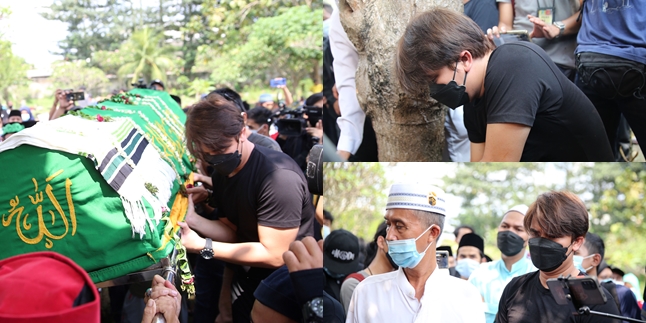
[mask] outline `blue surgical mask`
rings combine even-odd
[[[394,263],[403,268],[414,268],[420,263],[429,247],[433,244],[433,241],[427,246],[423,253],[417,252],[416,241],[430,229],[434,226],[432,225],[414,239],[413,238],[401,240],[387,241],[388,249],[388,253],[391,257]]]
[[[583,268],[582,264],[583,260],[591,257],[595,255],[591,255],[584,257],[576,255],[574,255],[573,258],[573,262],[575,267],[579,270],[586,273],[591,269],[594,267],[592,266],[591,266],[588,268],[587,269]]]
[[[469,278],[473,271],[475,271],[480,265],[480,263],[475,260],[469,258],[466,258],[458,260],[455,268],[461,276],[465,278]]]

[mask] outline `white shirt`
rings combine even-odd
[[[470,142],[468,138],[468,134],[463,120],[464,108],[461,106],[455,109],[448,109],[444,123],[446,143],[443,153],[443,161],[462,162],[470,162]]]
[[[334,10],[330,19],[329,34],[330,49],[334,58],[333,65],[335,80],[339,98],[338,99],[341,116],[336,120],[340,130],[339,140],[337,146],[337,150],[347,151],[353,154],[356,153],[362,141],[363,131],[365,119],[365,113],[360,106],[356,94],[356,89],[355,76],[358,64],[358,54],[356,49],[349,39],[340,22],[339,10]]]
[[[485,322],[484,310],[479,292],[473,285],[464,280],[450,276],[448,272],[436,269],[426,282],[424,294],[419,301],[415,296],[415,290],[408,281],[401,267],[398,271],[368,277],[357,286],[353,294],[347,314],[346,323],[382,322],[387,323],[427,322],[474,323],[481,323]]]

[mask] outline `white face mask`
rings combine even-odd
[[[23,122],[29,121],[31,119],[30,116],[31,115],[25,114],[21,114],[21,115]]]
[[[325,225],[322,228],[322,235],[324,240],[330,233],[330,231],[331,231],[329,226]]]

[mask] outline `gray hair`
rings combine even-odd
[[[418,210],[411,210],[425,227],[427,228],[434,224],[440,226],[440,234],[436,239],[438,242],[443,230],[445,216],[438,213]]]

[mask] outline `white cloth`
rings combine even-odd
[[[436,269],[426,282],[424,294],[419,301],[415,296],[415,290],[408,281],[401,267],[398,271],[368,277],[357,286],[353,294],[345,323],[382,322],[388,323],[429,322],[474,323],[485,322],[484,309],[480,295],[477,289],[467,281],[448,275],[446,271]]]
[[[339,97],[338,101],[341,114],[337,121],[340,130],[340,134],[337,146],[337,150],[347,151],[353,154],[356,153],[363,139],[363,131],[365,119],[365,113],[360,106],[356,94],[356,89],[355,76],[358,64],[358,54],[356,49],[349,39],[341,24],[339,14],[339,10],[334,10],[330,19],[329,34],[330,48],[334,58],[333,65],[336,86]]]
[[[462,162],[470,162],[470,142],[468,136],[467,130],[464,124],[463,114],[464,115],[463,105],[455,109],[448,109],[445,119],[445,133],[446,143],[443,155],[443,161]]]

